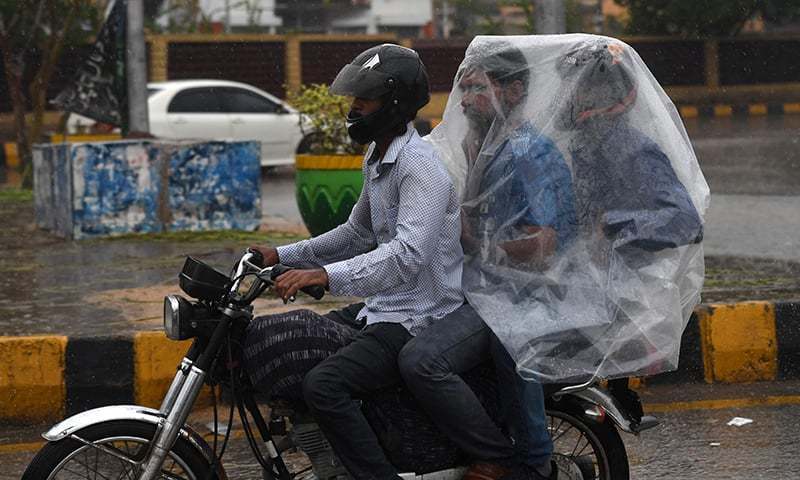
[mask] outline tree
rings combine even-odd
[[[453,34],[462,36],[510,34],[535,33],[536,13],[534,0],[500,0],[496,1],[478,0],[448,0],[454,13],[451,19],[453,23]],[[572,32],[581,30],[581,17],[580,2],[576,0],[565,0],[567,31]],[[501,7],[516,7],[522,15],[523,22],[513,25],[508,25],[500,15]]]
[[[627,7],[629,15],[627,31],[633,34],[676,35],[691,37],[724,36],[732,36],[739,33],[747,21],[757,15],[767,19],[797,18],[800,14],[800,0],[614,0],[617,4]]]
[[[32,187],[32,144],[40,141],[45,110],[47,106],[47,88],[66,45],[84,43],[89,34],[97,28],[100,20],[99,6],[90,0],[0,0],[0,48],[4,65],[5,77],[12,106],[24,188]],[[29,100],[32,112],[30,120],[25,120]]]

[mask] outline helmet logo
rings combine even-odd
[[[360,70],[368,69],[372,69],[376,66],[380,64],[380,59],[378,54],[376,53],[370,60],[363,64],[363,65]]]

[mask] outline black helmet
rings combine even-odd
[[[614,118],[630,110],[636,99],[637,90],[635,81],[629,70],[631,60],[625,44],[604,40],[584,43],[567,54],[560,60],[557,68],[561,78],[572,83],[570,97],[566,106],[569,111],[567,122],[574,126],[590,118]]]
[[[394,44],[382,44],[368,49],[360,54],[340,71],[330,88],[330,93],[369,99],[383,98],[384,102],[381,108],[376,112],[363,116],[348,115],[348,132],[354,141],[364,144],[394,129],[404,130],[406,122],[413,120],[418,110],[428,103],[430,98],[428,78],[425,68],[418,55],[414,50]]]

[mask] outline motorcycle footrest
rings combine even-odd
[[[632,425],[632,430],[637,434],[641,432],[652,428],[660,424],[659,420],[652,416],[643,416],[638,424]]]

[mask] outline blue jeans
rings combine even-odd
[[[461,450],[477,460],[488,461],[504,461],[514,459],[533,466],[549,463],[552,444],[546,425],[543,394],[541,385],[523,380],[516,372],[514,362],[489,328],[470,305],[466,304],[447,316],[435,322],[407,343],[401,351],[398,360],[401,376],[420,404],[428,413],[437,425]],[[486,360],[489,353],[493,357],[497,371],[499,391],[510,391],[508,395],[500,395],[499,401],[504,425],[514,439],[513,443],[490,418],[471,389],[460,376]]]
[[[495,364],[498,382],[501,387],[506,386],[511,390],[509,395],[502,396],[500,404],[501,412],[501,422],[505,424],[514,441],[515,451],[522,463],[532,466],[537,466],[549,463],[553,448],[552,440],[547,429],[547,422],[545,414],[544,392],[540,383],[523,379],[516,371],[516,366],[514,361],[496,336],[492,333],[490,351]]]

